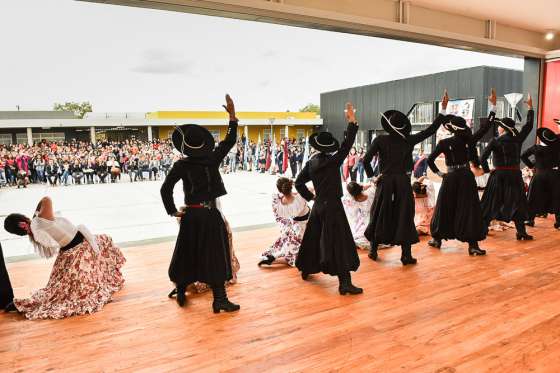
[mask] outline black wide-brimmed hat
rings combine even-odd
[[[466,120],[462,117],[449,114],[445,116],[443,127],[447,130],[453,133],[467,133],[470,128],[467,124]]]
[[[213,136],[206,128],[195,124],[187,124],[177,127],[174,131],[171,137],[173,144],[178,151],[185,155],[192,157],[199,157],[207,155],[215,148],[215,142]]]
[[[516,129],[514,120],[510,118],[504,118],[500,119],[496,119],[495,121],[499,126],[503,128],[514,136],[515,136],[519,135],[519,131]]]
[[[390,134],[393,133],[405,138],[410,134],[412,127],[411,123],[408,117],[403,113],[399,111],[395,110],[389,110],[381,114],[381,124],[384,130]]]
[[[554,122],[559,125],[560,125],[560,119],[554,119]]]
[[[557,145],[560,144],[560,139],[556,133],[548,128],[542,127],[537,129],[537,136],[541,142],[549,146],[553,145]]]
[[[327,153],[336,152],[339,148],[339,144],[338,140],[334,138],[330,132],[320,132],[312,134],[309,138],[309,143],[312,147],[321,152]]]

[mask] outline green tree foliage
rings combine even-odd
[[[309,103],[304,107],[299,110],[301,112],[314,112],[318,114],[320,114],[320,106],[316,104]]]
[[[66,102],[63,104],[55,103],[53,109],[56,111],[70,111],[74,113],[81,118],[85,117],[85,113],[92,112],[92,105],[88,102],[84,102],[80,103],[76,102]]]

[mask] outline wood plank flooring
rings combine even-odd
[[[214,315],[211,311],[211,293],[192,296],[183,310],[165,296],[172,287],[166,273],[173,246],[173,242],[123,249],[128,261],[124,269],[126,285],[102,311],[93,315],[62,320],[28,321],[15,314],[0,314],[0,372],[91,371],[162,372],[166,371],[249,372],[349,371],[356,372],[560,372],[560,232],[553,230],[551,220],[537,219],[537,227],[529,230],[537,239],[532,242],[516,242],[514,230],[494,232],[482,246],[489,251],[486,257],[468,257],[465,243],[445,242],[441,251],[429,248],[424,239],[412,249],[419,261],[418,266],[402,268],[399,261],[400,249],[394,248],[380,251],[381,262],[373,263],[360,251],[361,267],[353,277],[356,284],[364,288],[365,294],[355,297],[338,295],[336,277],[315,274],[308,283],[301,280],[296,270],[283,266],[259,269],[256,264],[260,251],[273,241],[277,229],[265,229],[236,233],[234,237],[236,251],[241,263],[239,283],[229,289],[230,298],[242,306],[240,313]],[[46,283],[53,261],[34,260],[8,264],[16,296],[23,297]]]

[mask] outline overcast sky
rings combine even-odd
[[[319,103],[320,92],[472,66],[485,65],[523,69],[523,60],[411,43],[268,24],[195,15],[80,2],[67,0],[0,0],[0,47],[0,110],[14,110],[17,104],[24,110],[51,110],[53,102],[71,101],[91,101],[95,112],[140,112],[162,110],[220,110],[224,92],[229,92],[235,99],[239,110],[294,111],[309,103]]]

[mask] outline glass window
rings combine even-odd
[[[297,129],[296,132],[296,136],[297,140],[300,140],[305,138],[305,130],[303,129]]]
[[[263,141],[269,141],[271,138],[271,130],[269,129],[264,129],[263,132]]]
[[[0,134],[0,145],[11,145],[12,141],[12,135],[10,134]]]
[[[283,125],[280,129],[280,139],[283,139],[287,137],[286,131],[286,127],[284,126]]]
[[[65,141],[65,136],[63,132],[55,132],[49,133],[51,132],[47,133],[33,133],[32,135],[34,143],[35,142],[39,142],[45,140],[45,141],[54,142],[60,142]],[[27,140],[27,135],[26,138]]]
[[[16,136],[16,143],[19,144],[26,144],[28,143],[27,138],[27,133],[17,133]]]
[[[496,116],[499,118],[504,118],[509,116],[509,105],[505,99],[503,98],[499,98],[497,99],[496,108]]]
[[[433,122],[433,103],[418,103],[414,108],[409,117],[410,120],[413,125],[430,124]]]

